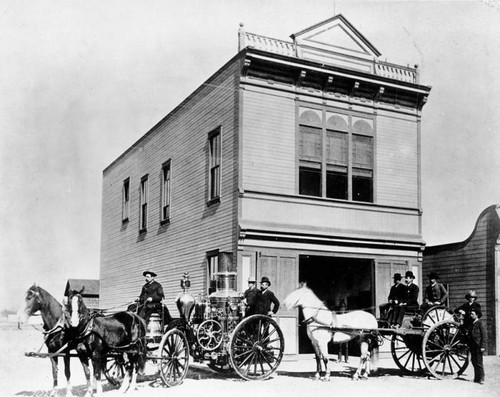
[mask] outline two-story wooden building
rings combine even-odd
[[[281,300],[304,278],[323,299],[335,307],[344,298],[348,309],[362,308],[372,310],[386,300],[394,272],[413,271],[421,285],[421,259],[424,246],[421,223],[421,112],[431,88],[419,84],[418,69],[379,61],[380,52],[340,14],[291,36],[292,41],[283,41],[249,33],[239,28],[239,52],[184,101],[104,170],[100,302],[102,307],[124,304],[138,296],[142,282],[142,270],[149,269],[156,271],[173,310],[183,272],[190,271],[193,293],[205,294],[215,271],[228,270],[238,271],[238,287],[244,290],[248,276],[268,276],[272,281],[271,288]],[[298,352],[297,313],[279,309],[278,320],[285,334],[288,354]],[[233,252],[234,260],[218,269],[218,254],[222,252]]]

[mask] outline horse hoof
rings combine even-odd
[[[329,382],[330,381],[330,377],[326,377],[322,379],[324,382]]]

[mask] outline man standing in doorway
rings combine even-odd
[[[248,278],[248,289],[244,293],[244,301],[247,306],[246,316],[249,316],[257,313],[257,305],[261,292],[257,287],[255,277],[252,276]]]
[[[261,292],[257,302],[257,314],[264,314],[270,316],[277,313],[279,309],[280,303],[274,294],[269,288],[271,284],[269,278],[264,276],[261,280]],[[271,311],[271,304],[274,305]]]

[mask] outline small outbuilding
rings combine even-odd
[[[84,300],[86,306],[91,309],[99,309],[99,280],[91,279],[68,279],[66,285],[64,295],[66,298],[71,290],[80,291],[83,289],[82,297]]]
[[[482,310],[482,320],[486,326],[488,334],[488,354],[500,354],[500,310],[498,300],[500,296],[500,205],[492,205],[484,210],[479,216],[472,234],[465,241],[441,245],[426,247],[423,256],[423,280],[427,274],[433,271],[438,273],[442,282],[449,285],[449,306],[453,309],[464,303],[466,293],[472,289],[476,291]]]

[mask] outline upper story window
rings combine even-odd
[[[170,220],[170,216],[171,186],[171,162],[170,160],[163,164],[162,168],[161,191],[161,222],[166,222]]]
[[[147,175],[141,178],[140,189],[140,221],[139,223],[141,232],[147,230],[148,216],[148,177]]]
[[[373,202],[373,120],[365,117],[322,109],[301,107],[299,111],[299,194],[320,197],[367,202]]]
[[[128,178],[124,180],[122,188],[122,222],[128,222],[129,218],[130,210],[130,179]]]
[[[208,137],[209,143],[209,189],[209,194],[208,198],[209,202],[217,200],[220,198],[221,180],[221,134],[220,127],[209,133]]]

